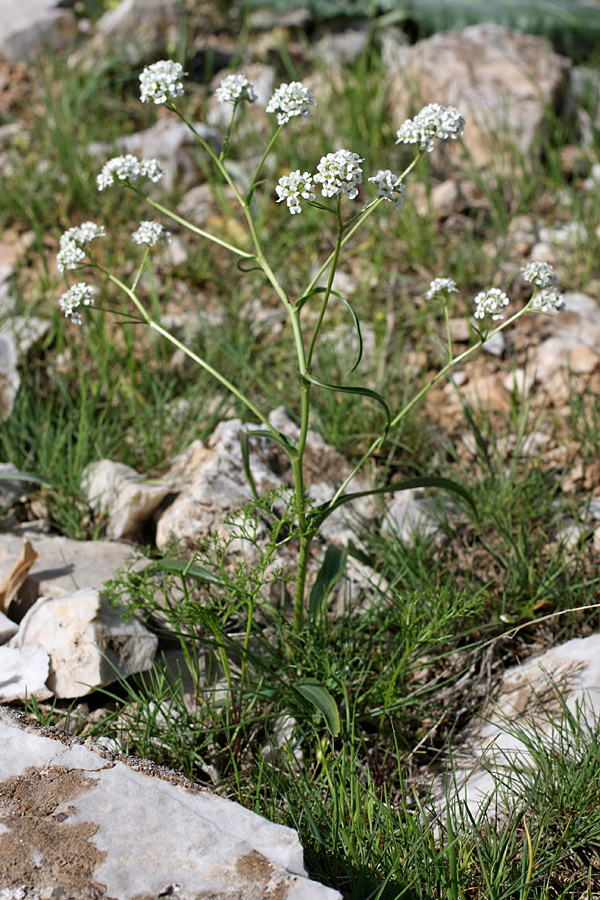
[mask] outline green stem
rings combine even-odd
[[[478,341],[456,358],[450,358],[449,362],[441,369],[431,381],[427,383],[390,423],[389,430],[395,427],[428,392],[442,378],[457,364],[465,360],[477,350],[491,337],[513,323],[528,311],[531,300],[524,308],[508,319],[490,333],[480,337]],[[367,460],[381,447],[384,441],[384,436],[380,435],[370,445],[331,499],[330,505],[334,504],[340,497]]]
[[[183,352],[197,364],[211,375],[247,407],[256,417],[274,436],[278,437],[278,433],[261,411],[256,407],[248,397],[244,394],[231,382],[206,361],[191,350],[157,322],[151,318],[133,290],[115,276],[98,266],[101,271],[130,298],[142,316],[145,322],[154,330]]]
[[[379,197],[366,206],[355,218],[346,223],[345,228],[351,225],[350,229],[345,236],[340,245],[340,250],[344,247],[350,239],[379,206],[384,202],[385,198]],[[333,258],[334,250],[319,269],[309,284],[304,293],[306,294],[312,291],[323,273],[327,268]],[[419,151],[416,157],[400,176],[403,181],[406,177],[418,163],[424,151]]]
[[[254,259],[254,254],[250,253],[232,245],[194,225],[163,205],[149,197],[147,197],[139,192],[149,204],[162,213],[180,224],[193,233],[205,238],[246,259]]]
[[[317,337],[319,333],[326,311],[331,293],[339,256],[342,244],[344,227],[341,217],[341,195],[337,196],[337,211],[338,231],[335,248],[332,255],[329,276],[320,311],[312,336],[306,358],[307,371],[310,371],[310,367]]]
[[[264,164],[280,133],[284,126],[281,124],[271,138],[254,174],[246,195],[246,203],[249,203],[251,199]]]

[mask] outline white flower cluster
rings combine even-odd
[[[245,100],[249,102],[253,103],[257,100],[257,96],[253,86],[246,77],[240,74],[232,74],[225,78],[215,92],[216,99],[221,103],[229,102],[235,104]]]
[[[300,82],[293,82],[289,84],[282,83],[275,91],[266,108],[266,113],[277,113],[277,120],[279,125],[286,124],[292,116],[308,117],[310,113],[310,106],[316,106],[316,100],[313,94]]]
[[[146,67],[139,77],[140,83],[140,96],[143,103],[152,101],[156,104],[162,104],[171,99],[176,99],[184,94],[183,85],[180,79],[186,75],[180,64],[171,60],[163,60]]]
[[[442,297],[447,301],[450,293],[459,293],[455,281],[448,278],[434,278],[431,282],[425,298],[428,302],[437,297]]]
[[[153,248],[158,242],[166,245],[170,243],[171,239],[170,233],[159,223],[151,221],[142,221],[138,230],[132,234],[133,241],[138,244],[145,244]]]
[[[307,172],[301,174],[300,170],[296,170],[288,176],[282,176],[279,180],[276,190],[278,197],[277,203],[285,199],[291,214],[301,213],[300,198],[310,201],[315,200],[315,194],[313,188],[313,177]]]
[[[533,312],[548,313],[565,311],[565,304],[563,298],[557,293],[558,279],[549,262],[539,262],[530,262],[521,269],[524,279],[535,286],[535,290],[531,300],[530,310]]]
[[[119,181],[132,184],[142,179],[147,179],[155,183],[165,174],[157,159],[145,159],[139,160],[131,154],[126,155],[113,158],[106,163],[97,177],[98,190],[101,191]]]
[[[80,226],[71,227],[60,237],[60,250],[56,258],[58,271],[62,273],[67,269],[72,270],[77,268],[85,257],[85,253],[81,246],[93,240],[98,237],[104,236],[104,227],[97,225],[89,220]]]
[[[494,320],[499,320],[503,319],[504,315],[502,308],[508,305],[509,299],[506,293],[497,288],[492,288],[481,292],[473,299],[476,306],[474,317],[477,319],[482,319],[489,315]]]
[[[334,153],[330,153],[321,158],[314,181],[322,184],[322,194],[326,197],[331,197],[337,195],[344,195],[350,199],[354,199],[358,193],[358,187],[362,182],[362,170],[359,164],[364,161],[355,153],[342,149]]]
[[[76,324],[81,324],[82,320],[80,313],[77,310],[80,305],[89,306],[94,305],[94,293],[93,288],[84,282],[80,282],[61,295],[58,301],[58,306],[64,313],[66,317],[70,317],[72,322]]]
[[[418,144],[421,151],[432,152],[435,138],[445,140],[449,138],[455,139],[462,136],[466,122],[454,107],[443,107],[436,103],[425,106],[413,119],[406,120],[398,131],[396,143]]]
[[[393,203],[397,211],[401,210],[404,204],[406,188],[400,178],[388,170],[379,170],[376,175],[369,178],[368,181],[377,184],[378,188],[377,195]]]

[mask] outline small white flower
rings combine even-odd
[[[497,288],[491,288],[487,290],[479,293],[474,299],[476,307],[474,315],[475,319],[482,319],[489,315],[494,320],[501,320],[504,316],[502,309],[510,302],[508,297],[504,292]]]
[[[312,176],[307,172],[301,174],[300,170],[296,170],[288,176],[282,176],[279,180],[276,190],[278,197],[277,203],[286,200],[291,214],[301,213],[300,198],[310,201],[315,199]]]
[[[368,181],[377,184],[378,188],[377,195],[383,197],[393,203],[397,211],[401,210],[404,204],[406,188],[399,177],[388,170],[379,170],[376,175],[369,178]]]
[[[158,182],[165,173],[157,159],[145,159],[139,160],[131,154],[113,158],[106,163],[97,178],[98,189],[101,191],[119,181],[133,184],[140,180],[149,180],[154,183]]]
[[[90,306],[94,305],[94,292],[92,287],[83,282],[80,282],[61,295],[58,301],[58,306],[64,313],[66,317],[70,317],[75,324],[81,324],[82,319],[80,313],[76,311],[81,304],[85,306]]]
[[[522,267],[521,272],[525,280],[539,287],[546,288],[551,286],[555,288],[558,284],[558,278],[552,267],[549,263],[540,261],[535,261],[529,263]]]
[[[104,227],[95,225],[95,223],[88,221],[79,226],[72,227],[63,234],[60,239],[60,250],[56,257],[58,270],[62,273],[67,269],[72,270],[77,268],[85,257],[85,253],[81,247],[96,238],[104,236]]]
[[[396,143],[418,144],[421,151],[432,152],[435,138],[445,140],[449,138],[454,139],[462,136],[466,122],[454,107],[443,107],[436,103],[425,106],[413,119],[406,120],[398,131]]]
[[[447,301],[450,293],[459,293],[455,281],[447,278],[434,278],[431,282],[425,298],[428,302],[439,296],[443,297]]]
[[[549,263],[541,261],[532,261],[520,269],[524,279],[535,286],[535,290],[530,302],[530,311],[543,313],[562,312],[565,308],[564,299],[557,293],[558,277]]]
[[[342,149],[334,153],[330,153],[321,158],[314,181],[322,184],[322,194],[326,197],[331,197],[340,194],[344,195],[353,200],[358,195],[358,187],[362,182],[362,170],[359,164],[364,161],[355,153]]]
[[[227,102],[236,104],[244,100],[253,103],[257,100],[257,96],[253,86],[246,77],[240,74],[232,74],[225,78],[215,92],[215,98],[221,103]]]
[[[563,312],[566,307],[563,297],[555,290],[553,286],[547,286],[535,291],[531,300],[530,311],[544,313]]]
[[[163,60],[146,67],[139,77],[141,102],[147,102],[151,101],[157,104],[162,104],[171,99],[175,99],[183,95],[184,91],[181,78],[187,76],[180,64],[171,60]]]
[[[313,94],[300,82],[293,82],[289,84],[282,83],[275,91],[266,108],[267,113],[277,113],[277,120],[279,125],[287,123],[291,117],[296,116],[308,117],[310,113],[310,106],[316,106],[316,100]]]
[[[171,240],[171,236],[169,232],[165,230],[161,224],[151,221],[141,221],[139,229],[132,234],[132,238],[135,243],[142,244],[146,244],[150,247],[154,246],[158,243],[169,244]]]

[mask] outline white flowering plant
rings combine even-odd
[[[447,330],[447,360],[435,377],[401,409],[395,411],[379,392],[355,384],[325,383],[315,372],[315,349],[333,298],[340,298],[350,314],[360,350],[352,371],[361,363],[362,343],[359,319],[347,300],[333,289],[335,273],[346,246],[364,223],[388,202],[400,213],[407,199],[407,179],[423,155],[434,151],[436,142],[461,138],[466,123],[456,108],[430,104],[398,128],[396,144],[415,146],[414,158],[399,175],[386,168],[365,176],[365,159],[349,149],[332,150],[304,171],[297,169],[281,176],[274,186],[263,179],[263,167],[283,129],[293,127],[312,114],[317,102],[310,90],[300,82],[279,85],[265,110],[278,122],[249,182],[242,189],[225,163],[235,117],[246,106],[258,103],[255,88],[242,73],[227,76],[215,92],[216,100],[233,107],[222,151],[218,154],[189,121],[177,102],[184,96],[183,80],[186,74],[178,63],[164,60],[145,69],[140,77],[141,100],[164,106],[185,122],[210,160],[218,177],[229,187],[243,214],[251,249],[245,249],[188,222],[142,190],[144,184],[159,182],[164,172],[159,160],[122,156],[107,161],[97,179],[99,191],[123,187],[139,194],[157,213],[231,253],[240,265],[260,268],[287,317],[294,341],[298,376],[299,437],[296,441],[276,430],[267,417],[273,397],[265,397],[263,406],[249,397],[204,358],[186,346],[147,311],[138,293],[141,277],[156,247],[168,243],[170,235],[159,221],[143,220],[130,238],[143,249],[139,268],[131,283],[123,281],[94,259],[91,252],[106,230],[92,221],[68,230],[61,238],[57,262],[61,274],[90,266],[101,272],[129,298],[137,318],[186,354],[236,397],[261,426],[251,434],[273,440],[289,458],[293,474],[293,501],[290,526],[300,545],[295,580],[294,631],[300,633],[308,613],[310,621],[323,613],[324,585],[330,575],[318,576],[316,587],[307,594],[307,574],[311,545],[328,516],[347,503],[366,494],[384,493],[422,486],[449,489],[470,498],[463,488],[445,478],[429,477],[404,479],[360,492],[350,490],[354,477],[381,449],[389,436],[418,401],[455,366],[475,352],[487,339],[528,312],[545,313],[560,311],[563,306],[552,267],[545,262],[531,262],[522,271],[523,278],[532,285],[532,296],[524,306],[505,319],[508,295],[493,286],[474,297],[473,330],[476,339],[464,353],[454,356],[449,324],[449,300],[459,289],[450,277],[434,278],[425,299],[443,307]],[[374,402],[381,411],[382,426],[329,500],[317,506],[310,501],[305,486],[305,454],[311,414],[311,399],[316,391],[341,392]],[[251,201],[256,190],[269,191],[275,203],[284,203],[293,217],[309,205],[321,211],[334,226],[332,247],[299,296],[291,296],[267,257],[268,241],[258,230]],[[94,308],[93,288],[80,280],[59,297],[59,306],[72,322],[81,323],[83,310]],[[259,500],[250,470],[248,432],[240,434],[246,473],[255,496]],[[313,319],[302,315],[304,307],[316,300],[318,308]]]

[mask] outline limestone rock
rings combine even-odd
[[[180,0],[121,0],[117,7],[106,12],[96,23],[96,33],[92,39],[74,55],[73,64],[90,70],[96,66],[99,58],[116,57],[121,58],[131,66],[138,66],[157,54],[163,52],[167,46],[176,46],[181,13]]]
[[[416,536],[427,539],[433,536],[439,530],[432,505],[432,501],[425,497],[424,491],[419,489],[408,490],[396,492],[388,505],[382,528],[382,534],[392,534],[400,539],[403,543],[412,544]]]
[[[9,508],[21,495],[28,487],[24,482],[12,480],[3,480],[2,475],[10,475],[18,471],[16,467],[9,463],[0,463],[0,508]]]
[[[460,747],[453,750],[453,769],[448,786],[451,794],[461,798],[475,816],[483,801],[499,786],[510,786],[510,769],[515,765],[524,766],[531,759],[527,747],[511,725],[516,725],[531,735],[536,729],[539,739],[549,743],[558,732],[564,706],[574,714],[579,706],[592,729],[600,716],[600,633],[584,638],[571,640],[506,671],[493,702],[482,712],[479,722],[465,736]],[[438,784],[440,801],[446,795],[445,784]]]
[[[134,616],[124,622],[118,609],[111,606],[106,597],[97,590],[83,588],[61,598],[40,597],[22,619],[18,632],[10,641],[10,647],[29,650],[42,649],[50,656],[50,671],[46,686],[59,698],[70,698],[83,696],[95,689],[115,681],[119,675],[124,676],[149,669],[152,665],[157,647],[157,639]]]
[[[558,374],[562,376],[569,370],[575,373],[590,373],[600,365],[600,356],[597,351],[600,344],[600,310],[596,299],[580,293],[565,293],[563,296],[566,307],[565,312],[552,318],[549,323],[550,336],[538,347],[534,357],[534,369],[537,380],[544,383]]]
[[[11,614],[17,622],[40,596],[62,597],[70,594],[75,589],[82,586],[101,589],[106,581],[114,577],[118,569],[123,566],[132,553],[132,547],[128,544],[105,541],[77,541],[59,536],[48,536],[27,531],[17,534],[0,534],[0,580],[7,575],[21,551],[24,537],[28,538],[39,555],[19,591],[17,599],[11,604]]]
[[[132,468],[123,464],[104,459],[88,466],[83,474],[82,485],[90,505],[96,514],[107,513],[106,533],[108,538],[115,540],[136,535],[171,489],[168,482],[146,482],[143,477]]]
[[[171,537],[188,540],[194,543],[220,526],[225,516],[252,500],[252,494],[244,473],[238,433],[244,427],[251,432],[259,426],[243,426],[239,419],[221,422],[207,443],[196,441],[175,460],[166,478],[181,488],[178,498],[160,517],[157,527],[156,542],[160,548],[165,548]],[[317,434],[311,431],[307,440],[306,477],[308,493],[321,503],[332,497],[336,488],[350,471],[350,465]],[[251,441],[250,466],[259,495],[269,490],[292,484],[289,464],[274,443],[260,437]],[[323,525],[322,532],[325,538],[343,544],[353,535],[346,523],[347,515],[354,511],[362,515],[372,514],[371,503],[365,500],[340,508]],[[294,439],[298,438],[298,428],[280,407],[270,415],[271,424],[282,433]],[[350,486],[349,491],[358,491],[368,487],[363,477],[356,477]]]
[[[22,316],[13,316],[0,326],[0,334],[7,334],[14,340],[19,356],[25,356],[35,344],[48,334],[52,324],[50,320],[41,318],[36,316]]]
[[[49,674],[49,657],[42,649],[36,648],[19,649],[3,645],[0,649],[0,700],[4,703],[8,703],[18,700],[22,700],[27,696],[41,701],[51,697],[51,693],[45,685]]]
[[[14,402],[20,385],[20,379],[17,368],[18,357],[17,350],[14,340],[8,334],[0,334],[0,420],[6,420],[11,414],[14,406]]]
[[[272,823],[233,802],[197,788],[181,776],[145,761],[117,757],[100,747],[38,725],[25,717],[2,708],[0,712],[0,782],[15,791],[21,781],[27,783],[28,805],[6,802],[0,811],[0,885],[11,889],[26,882],[29,899],[60,894],[69,897],[105,896],[127,900],[174,895],[180,900],[199,898],[259,900],[341,900],[341,894],[308,879],[297,832]],[[71,848],[67,858],[64,846]],[[26,841],[15,839],[26,834]]]
[[[123,154],[132,154],[140,157],[157,158],[166,172],[160,183],[164,191],[172,191],[176,184],[181,189],[189,188],[197,184],[202,175],[196,159],[199,148],[197,140],[184,122],[165,117],[150,128],[120,138],[116,143],[118,151]],[[197,122],[193,124],[198,134],[206,140],[217,154],[222,146],[222,138],[216,131],[202,122]],[[109,158],[114,156],[114,144],[106,144],[99,141],[88,144],[87,150],[91,155]]]
[[[0,58],[14,61],[31,62],[50,50],[64,50],[77,31],[77,22],[72,9],[65,8],[68,4],[61,0],[2,0],[0,7]]]
[[[546,39],[491,24],[470,26],[461,31],[439,33],[412,46],[384,47],[384,57],[390,80],[389,101],[396,128],[415,112],[408,105],[416,90],[420,107],[432,102],[456,107],[466,120],[465,141],[475,167],[484,168],[494,159],[497,165],[502,140],[515,142],[526,157],[534,144],[543,134],[547,108],[558,113],[565,103],[568,92],[570,61],[555,53]],[[443,171],[452,172],[465,161],[459,141],[439,142],[433,153],[433,165]]]

